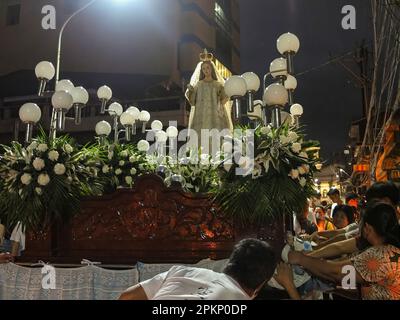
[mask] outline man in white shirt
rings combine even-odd
[[[342,199],[341,199],[339,190],[333,188],[332,190],[331,188],[327,194],[331,201],[332,201],[332,205],[330,213],[329,218],[332,218],[332,215],[336,206],[338,205],[342,205],[343,203]]]
[[[254,298],[265,284],[272,276],[276,267],[276,260],[274,252],[270,246],[265,242],[255,239],[244,239],[236,245],[223,272],[221,273],[206,269],[182,266],[173,266],[169,271],[160,274],[150,279],[128,289],[120,296],[120,300],[249,300]]]

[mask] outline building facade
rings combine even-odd
[[[95,95],[97,88],[105,84],[113,89],[115,99],[126,105],[134,103],[147,110],[162,121],[177,120],[180,126],[186,126],[188,114],[183,93],[190,76],[199,60],[199,54],[206,48],[215,55],[217,67],[225,75],[240,73],[240,49],[239,5],[237,0],[184,0],[104,1],[100,0],[72,19],[64,31],[61,53],[60,79],[69,79],[77,86],[84,86],[92,95],[81,127],[69,128],[78,131],[92,131],[96,122],[101,118],[98,114],[98,103]],[[34,100],[45,109],[43,122],[46,126],[50,112],[49,98],[35,98],[38,84],[34,74],[34,68],[39,61],[47,60],[56,65],[58,35],[62,26],[71,14],[89,2],[88,0],[4,0],[0,2],[0,40],[1,44],[0,57],[0,109],[1,133],[15,134],[19,130],[16,122],[19,106],[24,102]],[[46,29],[42,26],[50,25],[55,22],[54,28]],[[54,79],[49,85],[48,90],[54,89]],[[56,14],[53,20],[51,14],[53,9]]]

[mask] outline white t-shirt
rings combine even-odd
[[[206,269],[182,266],[174,266],[168,271],[160,274],[150,279],[140,283],[146,294],[149,300],[251,300],[250,296],[246,293],[234,279],[225,274]]]

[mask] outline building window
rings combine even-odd
[[[6,20],[6,25],[9,26],[18,25],[20,20],[20,10],[21,6],[20,4],[16,4],[14,5],[10,5],[7,7]]]
[[[215,6],[215,11],[214,9],[215,15],[215,21],[218,28],[224,33],[226,38],[231,38],[231,21],[229,16],[227,15],[226,10],[226,9],[216,1]]]

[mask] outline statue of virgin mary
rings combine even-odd
[[[213,61],[213,55],[209,53],[205,50],[200,56],[200,60],[192,76],[187,90],[185,95],[191,106],[189,122],[189,129],[195,130],[200,140],[201,129],[217,129],[220,131],[226,129],[232,131],[233,126],[229,111],[228,98],[224,91],[224,85],[225,81],[221,75],[219,74]]]

